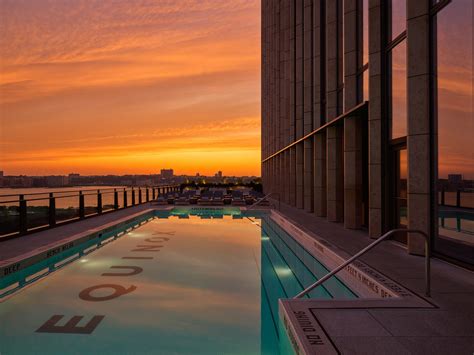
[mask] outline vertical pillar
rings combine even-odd
[[[284,172],[283,170],[284,176],[284,193],[283,200],[286,204],[290,204],[290,179],[291,175],[290,168],[290,150],[288,149],[283,153],[284,159]]]
[[[340,112],[339,107],[338,90],[342,83],[340,81],[339,55],[338,50],[339,42],[339,26],[338,22],[339,0],[333,0],[331,1],[326,1],[326,81],[326,118],[328,122],[337,117]]]
[[[84,194],[83,196],[82,191],[79,191],[79,218],[81,219],[85,218],[85,205]]]
[[[325,132],[321,132],[314,136],[314,207],[314,212],[316,216],[321,217],[326,217],[327,213],[326,182],[327,171],[326,164],[326,136]]]
[[[290,159],[290,190],[289,188],[290,194],[290,205],[294,207],[296,206],[296,146],[291,146],[293,147],[289,148],[290,154],[289,161]]]
[[[302,209],[304,206],[303,200],[304,194],[303,188],[304,180],[303,174],[304,172],[304,149],[303,142],[299,142],[301,143],[296,144],[295,150],[296,156],[296,207]]]
[[[303,123],[304,121],[303,130],[304,135],[309,134],[313,129],[313,22],[313,5],[312,1],[304,0],[303,23]],[[313,174],[313,138],[305,139],[303,144],[304,154],[304,174],[303,178],[304,192],[304,197],[303,202],[305,211],[309,212],[313,212],[313,183],[314,179]]]
[[[363,174],[362,159],[362,132],[360,118],[356,117],[349,117],[344,120],[344,227],[358,230],[362,224],[362,178]],[[344,102],[345,111],[349,110],[361,102],[362,95],[362,89],[358,82],[358,71],[361,67],[362,57],[362,49],[360,45],[362,42],[362,31],[358,28],[358,24],[363,23],[359,19],[362,15],[361,0],[344,0]]]
[[[382,234],[383,228],[383,217],[382,213],[383,195],[383,181],[382,177],[383,169],[383,164],[382,155],[384,140],[384,124],[383,120],[385,116],[384,99],[384,94],[385,80],[384,73],[385,65],[383,65],[385,58],[385,40],[384,12],[382,0],[373,0],[369,2],[369,93],[370,91],[368,132],[369,140],[369,220],[369,237],[376,238]]]
[[[27,213],[27,200],[24,199],[24,195],[19,195],[19,233],[22,234],[26,234],[28,230]]]
[[[97,212],[98,214],[102,214],[102,194],[99,189],[97,192]]]
[[[342,222],[344,217],[344,181],[343,176],[343,128],[339,125],[328,127],[327,132],[327,196],[327,220],[334,222]]]
[[[115,210],[119,209],[119,205],[118,194],[117,189],[114,189],[114,208]]]
[[[49,196],[49,226],[53,226],[56,225],[56,207],[54,193],[50,193]]]
[[[314,204],[314,190],[313,192],[314,184],[314,178],[313,174],[314,170],[313,144],[313,138],[311,137],[304,141],[304,176],[303,180],[304,184],[304,207],[305,211],[309,212],[313,212]]]
[[[303,59],[304,50],[303,39],[303,26],[304,4],[303,0],[296,0],[295,3],[295,133],[296,139],[302,138],[304,134],[304,102],[303,98],[304,94],[304,82],[303,78],[304,74]],[[296,145],[296,207],[302,209],[304,208],[304,147],[302,142]]]
[[[431,32],[430,25],[430,0],[407,1],[407,86],[408,110],[407,114],[408,120],[407,132],[408,166],[408,224],[409,228],[424,230],[429,236],[431,232],[431,196],[432,186],[431,131],[430,127],[431,109],[431,94],[430,83],[433,82],[431,66],[430,51]],[[424,239],[418,235],[409,234],[407,242],[409,253],[424,255]]]

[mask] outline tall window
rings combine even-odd
[[[404,40],[392,49],[389,55],[391,67],[391,86],[390,90],[391,110],[391,127],[390,134],[392,139],[402,137],[407,135],[407,64],[406,55],[407,51],[406,46],[406,40]]]
[[[397,38],[400,34],[406,30],[406,0],[392,0],[388,2],[389,9],[389,17],[390,21],[389,22],[390,27],[389,32],[389,40],[393,40]]]
[[[407,132],[407,64],[406,55],[407,51],[406,46],[406,0],[393,0],[389,2],[388,11],[389,24],[388,39],[389,46],[388,59],[389,61],[388,66],[390,71],[389,81],[390,123],[390,138],[394,139],[406,136]]]
[[[437,89],[436,93],[438,133],[437,137],[438,159],[438,199],[439,227],[436,247],[439,251],[467,262],[474,263],[474,210],[474,146],[473,142],[474,132],[473,67],[473,0],[452,0],[448,5],[441,9],[433,19],[436,39],[436,51]],[[457,244],[460,248],[452,247]]]
[[[362,80],[363,95],[362,96],[364,101],[367,101],[369,98],[369,73],[368,69],[369,55],[369,41],[368,34],[369,22],[368,15],[369,11],[368,6],[369,8],[368,0],[363,0],[362,5],[363,6],[362,11],[362,46],[363,55],[362,56],[362,66],[360,69],[361,74],[360,75],[360,80]]]

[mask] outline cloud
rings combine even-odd
[[[260,105],[259,0],[107,1],[86,1],[4,0],[0,5],[0,51],[5,54],[0,61],[0,109],[1,163],[4,170],[12,172],[56,172],[69,168],[85,173],[93,173],[103,168],[103,159],[117,159],[114,172],[121,172],[126,166],[141,168],[129,160],[147,157],[157,163],[172,164],[162,159],[173,159],[178,165],[174,168],[185,170],[186,160],[182,155],[189,151],[189,158],[194,160],[201,155],[203,161],[227,159],[224,165],[241,164],[235,152],[253,151],[256,158],[245,162],[240,171],[258,173],[259,125]]]

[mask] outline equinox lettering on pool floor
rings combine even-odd
[[[87,334],[91,334],[106,316],[104,315],[94,315],[85,326],[79,326],[77,325],[85,316],[74,316],[67,321],[65,325],[61,326],[57,325],[65,315],[53,315],[42,325],[35,331],[39,333]],[[78,296],[82,300],[88,302],[102,302],[111,300],[133,292],[138,288],[134,285],[129,285],[125,286],[117,284],[98,284],[86,288],[79,292]],[[143,268],[139,266],[112,265],[108,269],[128,270],[117,272],[104,272],[99,276],[118,276],[127,277],[136,275],[143,272]],[[145,244],[138,244],[130,252],[157,252],[165,245]],[[143,240],[147,243],[163,243],[169,241],[169,237],[154,236]],[[149,260],[155,258],[151,256],[135,256],[124,256],[120,259]],[[112,290],[110,294],[98,296],[94,296],[94,292],[101,289]],[[174,236],[175,232],[156,232],[152,235],[165,235]]]

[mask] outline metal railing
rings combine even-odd
[[[454,207],[459,208],[474,209],[474,190],[464,189],[448,190],[441,188],[438,192],[438,204],[441,206]]]
[[[179,190],[179,185],[163,185],[150,187],[135,187],[71,190],[59,190],[51,192],[41,192],[26,194],[10,194],[0,195],[0,241],[27,234],[31,232],[54,227],[66,223],[87,218],[105,213],[138,205],[154,200],[161,194]]]
[[[431,291],[430,250],[429,240],[429,236],[424,232],[420,230],[412,229],[393,229],[386,233],[380,237],[336,268],[295,296],[294,298],[300,298],[304,296],[315,288],[319,286],[343,269],[351,263],[372,249],[384,240],[396,233],[401,232],[411,233],[418,234],[422,235],[425,239],[425,295],[430,298]]]
[[[275,194],[276,195],[278,195],[278,210],[280,210],[281,201],[280,200],[280,193],[276,192],[271,192],[264,196],[259,199],[247,208],[247,210],[249,210],[253,208],[263,201],[268,197]]]

